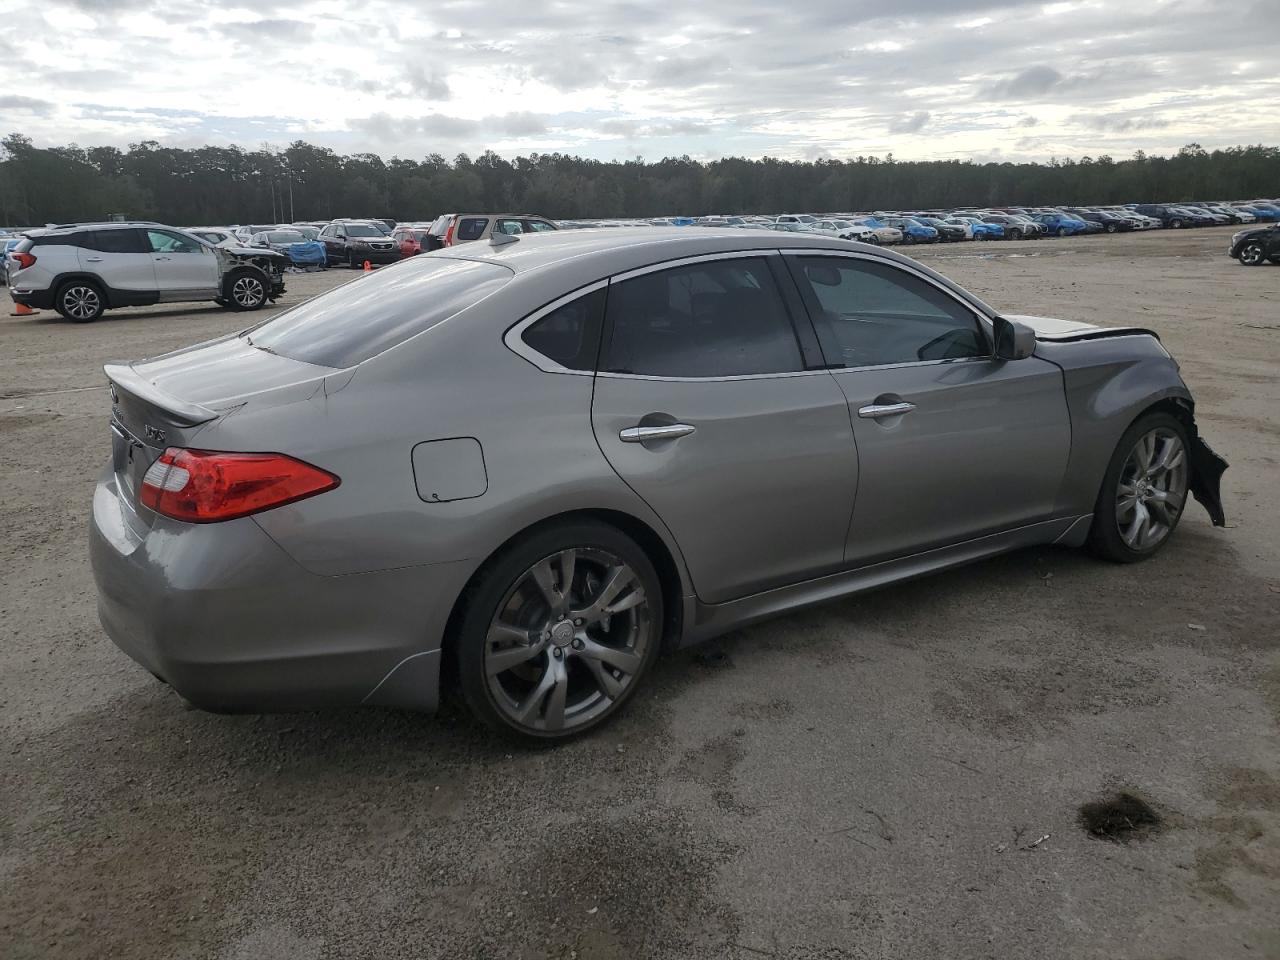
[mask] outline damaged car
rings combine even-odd
[[[360,704],[433,711],[446,685],[492,728],[514,737],[555,742],[599,727],[635,697],[662,650],[685,647],[757,621],[1025,547],[1082,547],[1119,564],[1150,559],[1169,543],[1193,496],[1223,525],[1219,481],[1226,464],[1200,438],[1192,395],[1168,351],[1150,330],[1003,314],[925,265],[882,248],[807,232],[653,228],[505,236],[414,257],[312,299],[246,330],[149,360],[109,365],[111,452],[92,495],[90,549],[104,630],[123,651],[196,705],[216,710],[269,711]]]
[[[34,309],[54,309],[67,320],[81,324],[97,320],[107,309],[160,303],[213,301],[232,310],[253,311],[284,294],[283,269],[289,257],[272,250],[215,244],[176,228],[148,222],[69,223],[27,233],[10,255],[10,293],[14,302]]]

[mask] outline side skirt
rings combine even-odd
[[[897,559],[882,562],[767,591],[721,604],[703,604],[695,598],[686,598],[685,622],[687,626],[679,643],[680,647],[696,644],[726,632],[805,606],[826,602],[922,576],[1024,547],[1061,542],[1069,545],[1082,527],[1087,532],[1087,517],[1068,517],[1038,523]]]

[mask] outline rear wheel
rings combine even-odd
[[[1239,251],[1239,258],[1241,263],[1246,265],[1253,266],[1260,265],[1266,258],[1263,246],[1260,242],[1252,241],[1245,244]]]
[[[235,311],[253,311],[262,307],[268,299],[268,290],[266,282],[256,272],[242,269],[231,272],[224,282],[223,300],[226,306]]]
[[[1118,562],[1138,562],[1155,554],[1167,541],[1180,519],[1188,492],[1190,468],[1186,430],[1178,419],[1167,413],[1153,413],[1140,418],[1125,432],[1114,453],[1097,499],[1089,539],[1092,550],[1104,558]]]
[[[55,309],[63,318],[72,322],[83,323],[93,322],[101,316],[105,309],[105,298],[100,288],[91,282],[80,280],[74,280],[65,284],[59,289],[55,299]]]
[[[1174,229],[1180,229],[1183,225],[1183,221],[1179,219],[1175,219],[1170,222],[1169,226]]]
[[[1109,233],[1113,233],[1117,232],[1117,225],[1113,223],[1108,223],[1104,226],[1105,232]]]
[[[467,705],[480,720],[501,733],[518,738],[546,741],[567,739],[599,726],[630,698],[657,656],[663,624],[663,600],[657,575],[646,553],[622,532],[601,523],[584,521],[551,526],[511,545],[487,568],[468,592],[455,648],[459,685]]]
[[[1009,238],[1013,240],[1018,240],[1022,239],[1022,233],[1021,229],[1016,227],[1009,229],[1008,234]]]
[[[1068,234],[1067,228],[1063,226],[1059,226],[1056,230],[1056,235],[1060,238],[1066,237]]]

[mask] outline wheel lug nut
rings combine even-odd
[[[563,649],[557,647],[553,649],[553,656],[557,659],[561,659],[563,656]]]
[[[583,619],[579,618],[574,620],[575,626],[582,626],[585,622]]]
[[[582,650],[585,645],[581,638],[576,638],[572,641],[572,645],[575,650]]]

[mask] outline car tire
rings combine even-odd
[[[1107,469],[1096,502],[1087,544],[1095,555],[1114,562],[1131,563],[1149,559],[1165,545],[1176,528],[1190,495],[1190,449],[1186,428],[1179,419],[1168,413],[1154,412],[1142,416],[1127,429],[1117,445]]]
[[[1116,224],[1112,223],[1107,223],[1104,227],[1105,232],[1113,234],[1116,233],[1118,228]]]
[[[55,297],[54,308],[65,320],[76,323],[90,323],[100,318],[106,307],[105,294],[99,285],[87,280],[71,280],[61,285]]]
[[[871,245],[879,246],[881,242],[878,236],[872,234],[866,238],[865,242]]]
[[[568,740],[601,726],[631,698],[657,657],[662,638],[664,618],[661,584],[649,556],[630,538],[612,526],[591,520],[551,524],[517,539],[488,562],[466,592],[450,651],[462,700],[480,721],[503,736],[529,743]],[[626,581],[613,600],[605,596],[618,576]],[[572,551],[568,590],[564,592],[565,556]],[[567,598],[555,607],[549,597]]]
[[[1263,245],[1257,241],[1251,241],[1244,244],[1240,250],[1238,256],[1241,263],[1248,266],[1256,266],[1261,265],[1266,258]]]
[[[257,271],[242,268],[230,272],[224,281],[222,298],[226,307],[237,312],[248,312],[260,309],[269,299],[268,284]]]
[[[1169,225],[1172,229],[1180,229],[1183,225],[1183,220],[1176,219],[1171,221]]]
[[[1060,238],[1065,238],[1068,234],[1067,228],[1061,226],[1056,229],[1056,236]]]
[[[1011,229],[1007,232],[1010,240],[1021,240],[1023,235],[1021,229],[1016,227]]]

